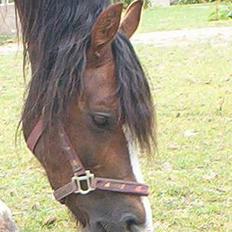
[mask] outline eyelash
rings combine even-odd
[[[93,121],[96,126],[100,128],[104,128],[108,126],[109,126],[109,118],[105,116],[101,115],[93,115],[92,118]]]
[[[115,119],[112,115],[105,113],[93,113],[95,114],[91,114],[91,121],[94,128],[102,131],[108,130],[112,130],[115,124]]]

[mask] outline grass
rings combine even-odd
[[[195,28],[207,27],[218,26],[232,26],[232,20],[209,21],[210,14],[215,10],[215,3],[210,4],[206,4],[184,5],[176,5],[169,7],[162,7],[164,8],[159,7],[145,10],[143,16],[143,21],[139,30],[140,33],[157,31],[172,30],[176,30],[186,28],[186,29]]]
[[[145,177],[152,190],[151,201],[154,214],[154,222],[158,232],[171,232],[208,231],[220,232],[231,231],[232,225],[232,178],[231,174],[232,170],[232,110],[231,106],[232,98],[232,62],[231,58],[232,48],[225,44],[214,46],[207,44],[202,44],[183,47],[156,48],[151,46],[140,46],[136,47],[142,62],[150,77],[158,114],[158,131],[159,151],[154,157],[154,163],[147,165],[147,159],[142,160]],[[0,169],[0,199],[4,200],[12,209],[18,224],[22,232],[52,232],[75,231],[75,224],[65,207],[55,202],[44,172],[36,160],[27,150],[23,141],[15,148],[14,137],[21,110],[23,93],[25,86],[23,82],[22,73],[21,55],[1,55],[0,64],[0,100],[1,104],[0,119],[0,158],[1,162]],[[56,218],[54,223],[47,223],[48,219]]]
[[[232,99],[232,62],[230,58],[231,48],[228,49],[228,45],[212,47],[211,45],[206,44],[179,48],[155,48],[147,46],[137,48],[149,74],[154,87],[153,93],[157,103],[158,119],[158,126],[159,152],[155,159],[155,165],[150,170],[150,180],[154,190],[152,198],[154,215],[158,227],[157,231],[231,231],[232,219],[231,184],[232,178],[230,174],[232,170],[232,142],[231,138],[232,134],[232,110],[230,106]]]
[[[8,43],[16,42],[17,40],[16,36],[1,35],[0,36],[0,46]]]

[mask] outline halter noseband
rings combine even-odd
[[[72,194],[80,194],[85,195],[93,191],[97,190],[101,190],[121,193],[137,195],[142,196],[148,196],[148,186],[144,184],[139,183],[130,181],[120,180],[106,178],[96,177],[90,171],[85,169],[82,163],[74,149],[62,124],[59,124],[59,133],[62,151],[67,154],[70,163],[74,174],[70,182],[55,190],[54,192],[54,196],[56,200],[62,202],[64,198]],[[27,140],[27,145],[30,150],[34,153],[36,146],[42,135],[44,131],[43,122],[41,118],[35,126],[32,131]]]

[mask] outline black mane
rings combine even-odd
[[[18,10],[22,26],[25,59],[30,52],[34,53],[35,61],[31,58],[33,72],[22,116],[22,121],[27,121],[28,118],[38,117],[44,110],[48,128],[53,118],[57,116],[62,117],[65,113],[66,108],[72,97],[80,94],[83,90],[83,75],[86,65],[86,52],[89,46],[91,29],[98,16],[111,2],[107,0],[31,0],[15,0],[16,6]],[[140,143],[141,147],[149,147],[153,137],[153,107],[151,95],[146,78],[140,63],[129,40],[123,35],[118,33],[112,45],[113,53],[116,61],[117,79],[118,88],[117,93],[121,103],[121,111],[133,135]],[[36,51],[29,51],[32,46],[36,47]]]

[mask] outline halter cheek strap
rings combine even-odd
[[[61,202],[66,197],[72,194],[78,194],[85,195],[92,191],[99,190],[115,192],[135,195],[144,196],[148,196],[149,193],[147,185],[135,182],[129,181],[106,178],[99,177],[95,177],[90,171],[85,169],[79,157],[74,149],[62,124],[60,124],[58,130],[59,128],[59,133],[61,148],[67,156],[72,168],[74,174],[69,183],[62,186],[54,191],[54,195],[55,199]],[[34,153],[36,146],[42,135],[44,131],[43,122],[41,118],[35,126],[32,131],[27,140],[27,145],[30,150]]]

